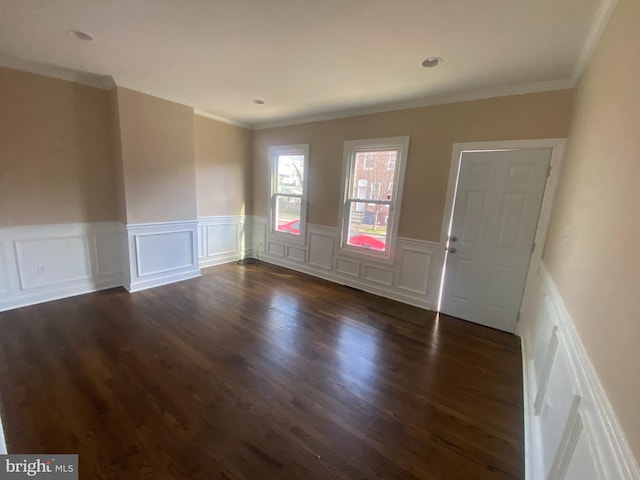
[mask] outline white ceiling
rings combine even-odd
[[[191,105],[202,112],[253,127],[440,102],[455,99],[571,87],[615,0],[171,0],[0,0],[0,64],[88,81],[112,77],[117,84]],[[444,63],[436,69],[421,68],[421,61],[430,56],[444,57]],[[93,34],[93,42],[82,42],[66,34],[69,28]],[[255,97],[265,100],[265,106],[252,103]]]

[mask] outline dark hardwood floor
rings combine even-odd
[[[523,476],[523,431],[521,362],[519,340],[513,336],[445,316],[439,317],[355,290],[265,264],[241,266],[230,264],[205,270],[200,278],[132,294],[116,289],[0,313],[0,409],[9,453],[79,453],[81,479],[435,479],[519,479]],[[412,313],[424,323],[406,321]],[[404,320],[393,317],[396,307]]]

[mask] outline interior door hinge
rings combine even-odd
[[[536,243],[535,242],[532,244],[531,253],[533,253],[534,252],[536,247]]]
[[[549,164],[547,172],[547,178],[549,178],[551,174],[552,167],[551,164]]]

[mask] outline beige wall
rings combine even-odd
[[[127,223],[126,198],[124,180],[124,171],[119,112],[117,88],[113,88],[109,93],[109,99],[111,130],[112,134],[111,137],[115,175],[115,189],[114,194],[116,195],[117,207],[117,220],[122,223]]]
[[[193,108],[117,86],[117,94],[125,196],[126,204],[127,223],[144,223],[170,221],[191,220],[196,219],[196,199],[194,149],[194,131]]]
[[[251,180],[252,144],[253,134],[251,130],[216,121],[199,115],[194,115],[194,150],[196,170],[197,208],[198,216],[235,215],[251,214]]]
[[[114,190],[116,174],[112,160],[112,153],[109,95],[107,91],[74,83],[0,67],[0,226],[106,221],[117,220],[117,202]]]
[[[633,244],[640,236],[640,140],[639,132],[640,98],[640,3],[636,0],[620,0],[579,86],[567,153],[557,196],[544,260],[572,316],[582,340],[621,421],[637,458],[640,458],[640,332],[640,311],[635,302],[640,293],[640,255]],[[572,231],[567,245],[563,245],[562,237],[568,226]]]
[[[402,237],[435,241],[439,241],[453,143],[458,142],[562,137],[568,136],[573,96],[572,89],[441,105],[255,131],[254,137],[254,214],[267,216],[268,200],[268,147],[276,145],[310,143],[308,222],[337,227],[341,184],[343,144],[344,140],[407,135],[411,136],[399,231]]]

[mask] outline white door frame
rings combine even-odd
[[[531,256],[527,278],[520,311],[523,315],[528,306],[531,287],[540,268],[547,234],[550,223],[553,203],[565,150],[566,138],[552,138],[550,139],[520,140],[474,142],[454,143],[453,148],[444,212],[441,230],[440,244],[445,251],[447,246],[449,230],[451,223],[460,165],[460,160],[463,152],[541,148],[551,148],[550,173],[545,188],[535,238],[535,248]],[[437,311],[440,307],[444,284],[444,272],[446,264],[446,252],[443,250],[439,292],[437,302]]]

